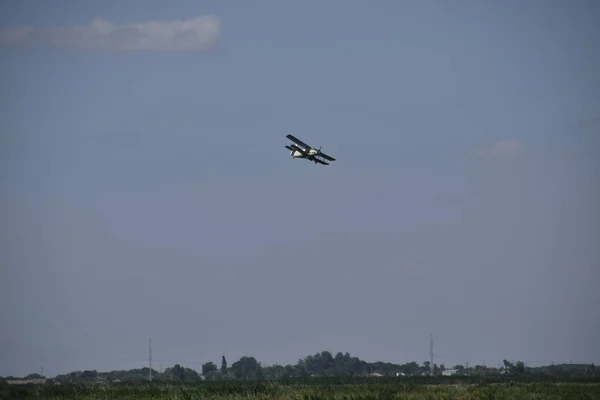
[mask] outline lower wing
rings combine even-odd
[[[336,159],[324,153],[320,152],[318,155],[330,161],[335,161]]]

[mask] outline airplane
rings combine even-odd
[[[290,155],[293,159],[298,158],[308,159],[306,160],[312,161],[316,164],[319,163],[323,165],[329,165],[329,163],[322,160],[316,157],[321,157],[327,160],[331,161],[335,161],[336,159],[322,152],[321,151],[321,146],[317,149],[310,146],[290,134],[285,137],[299,145],[297,146],[294,144],[284,146],[291,151]]]

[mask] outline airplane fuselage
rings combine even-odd
[[[313,158],[310,156],[314,156],[318,154],[318,150],[313,148],[312,148],[307,151],[308,157],[307,157],[302,153],[296,150],[292,150],[290,153],[291,156],[295,158]]]

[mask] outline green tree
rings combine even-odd
[[[170,374],[173,379],[183,381],[185,377],[185,370],[180,364],[176,364],[170,369]]]
[[[38,373],[33,373],[28,375],[23,379],[27,380],[42,379],[46,378],[45,377]]]
[[[185,381],[196,381],[200,380],[200,377],[198,373],[194,369],[188,368],[184,368],[183,379]]]
[[[515,374],[523,374],[525,371],[525,366],[524,362],[520,361],[518,361],[513,367],[511,372]]]
[[[288,378],[300,376],[300,374],[297,369],[297,368],[291,365],[287,365],[284,367],[285,373],[285,377]]]
[[[216,371],[217,371],[217,365],[212,362],[208,362],[202,365],[202,375],[206,376],[210,373]]]
[[[268,367],[264,367],[263,369],[264,377],[267,379],[273,379],[278,380],[286,377],[286,369],[281,365],[276,364]]]
[[[423,373],[427,373],[432,374],[432,369],[430,365],[430,361],[424,361],[423,364],[422,368],[421,368]]]
[[[262,373],[262,368],[254,357],[250,357],[244,356],[237,361],[232,364],[231,369],[237,379],[258,379]]]

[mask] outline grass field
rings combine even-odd
[[[581,399],[600,399],[600,384],[568,383],[519,383],[432,385],[406,383],[316,384],[288,384],[264,382],[257,383],[243,382],[202,383],[189,385],[141,382],[137,383],[106,384],[102,383],[55,385],[13,385],[9,388],[5,387],[0,394],[1,399],[101,399],[106,400],[113,399],[198,400],[202,399],[227,400],[241,399],[250,400],[268,399],[281,400],[342,400],[410,399],[414,400],[437,399],[510,399],[517,400],[554,399],[558,400]]]

